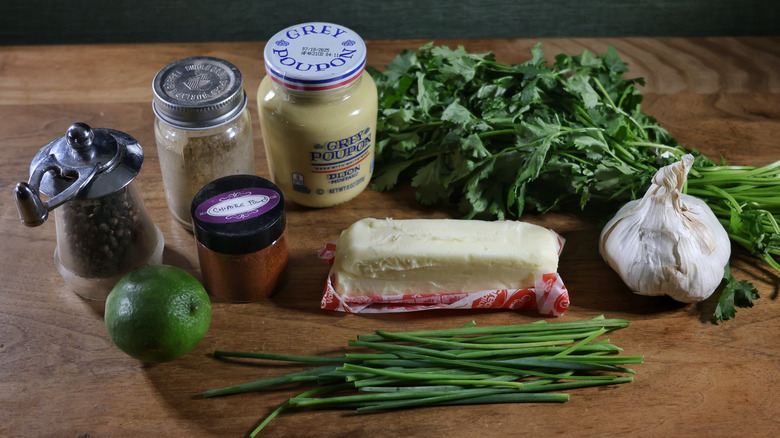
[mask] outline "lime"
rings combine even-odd
[[[110,337],[114,344],[127,354],[148,363],[160,363],[175,359],[194,349],[206,334],[210,323],[211,313],[211,304],[209,296],[199,281],[186,271],[169,265],[150,265],[136,270],[128,274],[119,281],[108,295],[105,306],[105,322]]]

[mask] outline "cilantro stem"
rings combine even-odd
[[[592,78],[598,89],[599,89],[611,108],[617,113],[623,116],[634,125],[638,129],[634,132],[642,134],[643,139],[648,140],[648,136],[647,133],[641,124],[638,123],[634,118],[624,111],[619,107],[615,105],[611,98],[599,79],[595,76]]]
[[[627,141],[625,144],[629,146],[640,147],[647,147],[661,150],[666,151],[671,153],[678,159],[683,156],[687,152],[677,147],[658,143],[643,141]]]
[[[621,111],[614,103],[602,84],[597,77],[592,78],[593,82],[597,85],[597,87],[601,92],[603,96],[608,103],[611,108],[616,112],[620,112]]]
[[[502,129],[500,130],[496,130],[479,133],[478,136],[480,138],[486,138],[494,136],[503,135],[512,135],[516,134],[515,129]]]

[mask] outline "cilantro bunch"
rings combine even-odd
[[[453,50],[428,43],[416,51],[404,50],[382,71],[368,67],[377,85],[380,100],[373,189],[387,191],[409,178],[417,200],[426,205],[456,205],[466,219],[503,219],[521,216],[525,212],[543,213],[553,210],[580,211],[588,207],[607,216],[626,202],[643,196],[658,168],[672,163],[688,152],[696,158],[687,183],[693,194],[708,203],[734,240],[780,272],[780,265],[773,259],[780,254],[780,161],[761,168],[718,165],[694,150],[683,148],[654,118],[641,112],[643,79],[623,77],[629,70],[613,47],[598,56],[586,50],[577,56],[558,54],[551,66],[544,58],[541,43],[533,47],[529,61],[512,66],[497,62],[492,53],[470,54],[462,47]],[[717,321],[734,317],[733,303],[747,308],[758,295],[752,285],[739,284],[727,273],[727,284],[713,319]]]
[[[371,71],[380,92],[380,107],[373,188],[380,191],[394,188],[403,172],[413,175],[411,182],[418,200],[425,205],[456,202],[466,218],[501,219],[521,216],[527,208],[543,213],[563,204],[575,203],[582,207],[591,202],[610,202],[618,205],[642,195],[658,167],[675,162],[685,151],[654,119],[640,112],[642,97],[637,88],[643,80],[622,78],[627,69],[613,48],[598,57],[587,51],[578,56],[558,55],[553,66],[546,65],[540,44],[533,48],[531,59],[522,64],[510,66],[496,62],[492,53],[470,54],[461,47],[455,50],[429,44],[416,51],[405,51],[389,64],[386,72]],[[696,159],[708,163],[700,154]]]

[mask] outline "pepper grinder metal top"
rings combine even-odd
[[[136,177],[143,163],[143,152],[137,141],[125,133],[107,129],[92,129],[84,123],[75,123],[69,127],[65,136],[55,139],[40,150],[31,162],[29,182],[17,184],[15,192],[16,201],[22,222],[28,226],[39,226],[48,218],[48,212],[71,199],[99,198],[122,189]],[[40,199],[39,191],[52,199],[45,202]]]
[[[109,129],[93,129],[81,122],[71,125],[64,136],[54,140],[39,150],[31,162],[28,182],[17,183],[14,194],[21,221],[28,227],[40,226],[47,220],[50,211],[54,210],[57,234],[57,246],[55,250],[55,266],[75,292],[85,298],[103,300],[121,277],[132,270],[144,265],[161,263],[164,244],[162,233],[148,216],[134,182],[143,164],[143,151],[137,140],[122,132]],[[43,201],[41,193],[50,199]]]

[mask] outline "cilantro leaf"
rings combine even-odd
[[[722,291],[712,318],[713,323],[723,322],[735,317],[736,313],[736,307],[746,308],[753,307],[753,300],[760,298],[758,291],[752,284],[746,281],[737,281],[730,272],[728,264],[725,269],[724,278],[726,284]]]
[[[447,190],[439,176],[442,170],[442,162],[441,158],[437,158],[418,169],[411,182],[412,186],[417,188],[416,197],[423,205],[432,205],[444,201],[448,199],[448,194]]]

